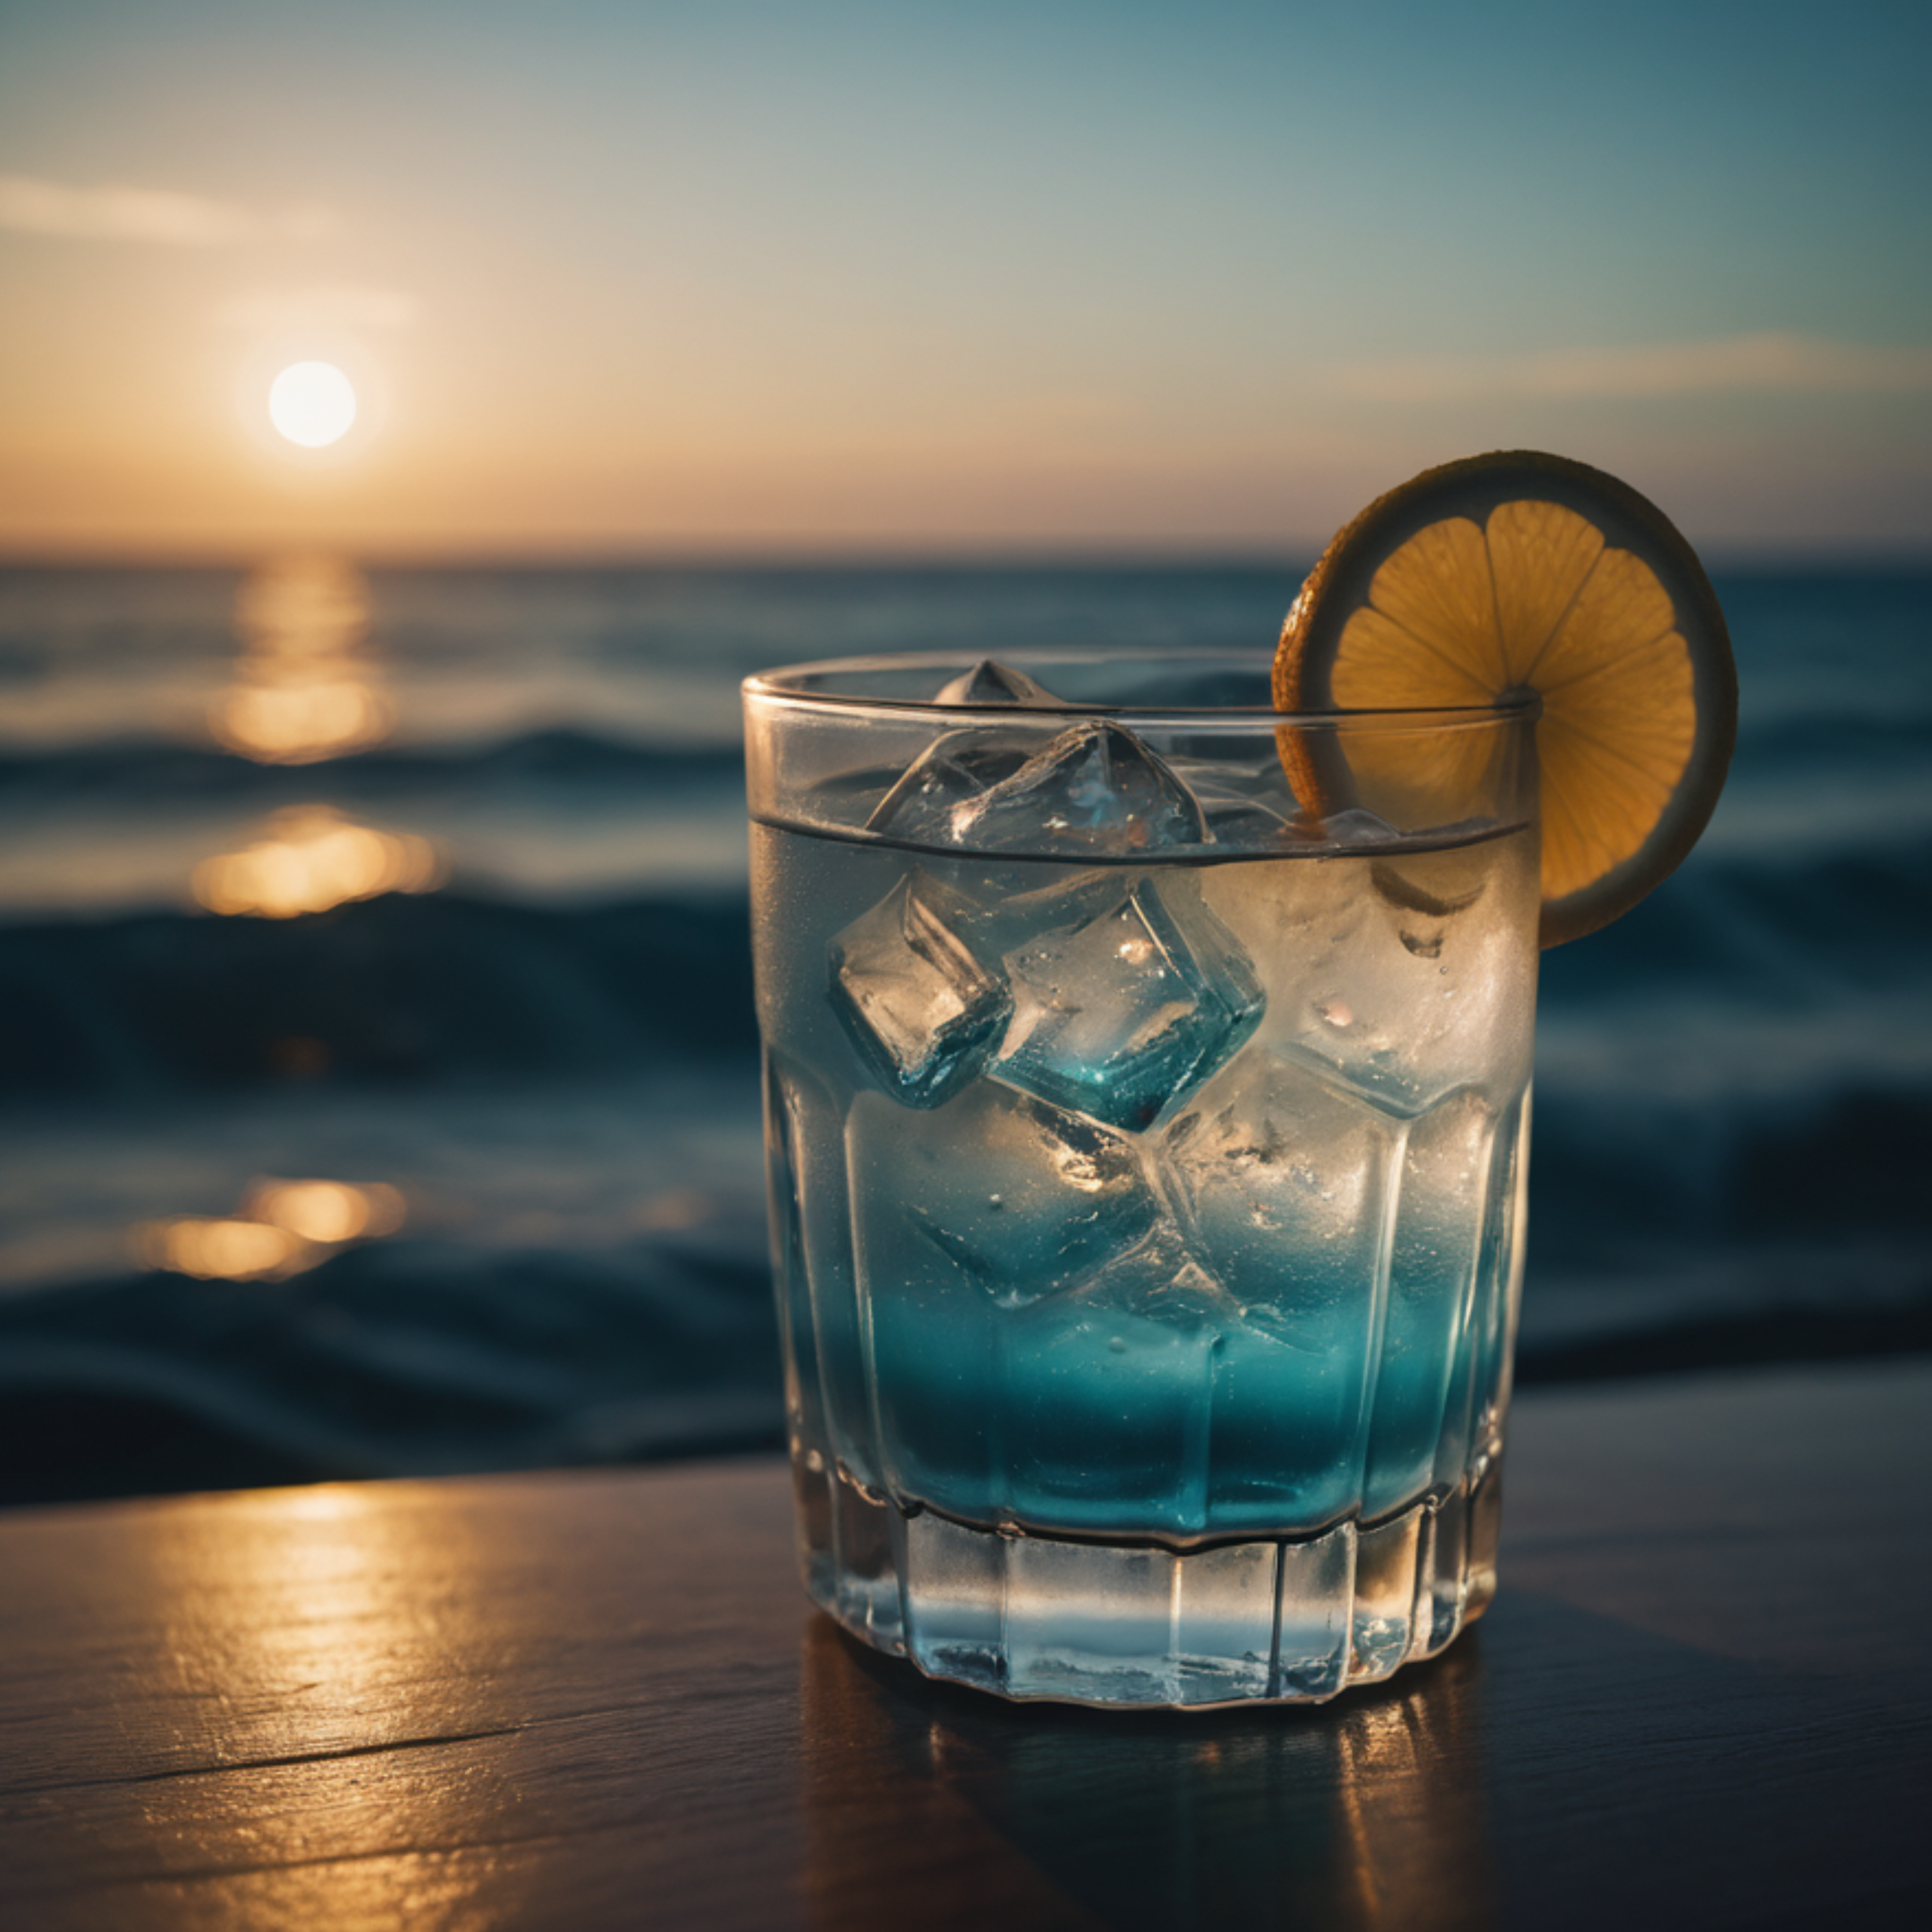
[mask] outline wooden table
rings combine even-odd
[[[12,1932],[128,1928],[528,1928],[1206,1926],[1885,1927],[1932,1923],[1924,1853],[1932,1759],[1932,1366],[1917,1362],[1528,1395],[1516,1411],[1499,1601],[1481,1627],[1437,1662],[1321,1710],[1138,1717],[1002,1703],[942,1688],[854,1647],[806,1607],[791,1572],[785,1478],[771,1463],[290,1490],[0,1515],[0,1924]]]

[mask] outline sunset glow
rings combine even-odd
[[[329,12],[211,0],[189,10],[31,9],[0,26],[0,550],[225,556],[311,543],[361,558],[1251,549],[1306,556],[1388,479],[1480,448],[1554,448],[1628,477],[1706,544],[1922,551],[1932,503],[1932,285],[1922,272],[1927,9],[1856,4],[1826,36],[1796,0],[1700,10],[1630,0],[1607,35],[1591,13],[1472,18],[1407,0],[1386,9],[1064,6],[977,12],[862,6],[510,10],[486,33],[454,0],[357,7],[352,32]],[[236,732],[301,742],[374,728],[346,697],[241,706]]]

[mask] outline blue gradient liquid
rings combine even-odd
[[[1518,1244],[1535,960],[1535,843],[1522,832],[1438,851],[1110,866],[927,855],[754,827],[754,903],[790,1425],[802,1468],[899,1510],[995,1530],[1192,1548],[1227,1538],[1314,1536],[1343,1521],[1370,1524],[1455,1490],[1500,1428]]]

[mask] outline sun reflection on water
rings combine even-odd
[[[352,565],[326,556],[274,560],[258,568],[237,592],[234,622],[242,647],[232,684],[217,697],[209,712],[209,729],[226,748],[261,763],[302,764],[365,749],[388,737],[394,725],[394,712],[371,661],[368,639],[370,609],[366,582]]]
[[[398,1190],[380,1183],[357,1186],[338,1181],[266,1180],[256,1183],[242,1205],[251,1218],[274,1225],[303,1240],[316,1244],[338,1244],[358,1238],[378,1236],[394,1232],[404,1220],[404,1204]]]
[[[299,1270],[298,1252],[304,1246],[287,1230],[242,1219],[184,1216],[143,1225],[136,1230],[134,1244],[138,1258],[152,1269],[185,1274],[202,1280],[258,1280]]]
[[[272,814],[267,824],[271,836],[238,852],[211,857],[194,868],[190,886],[196,902],[215,913],[286,919],[391,892],[420,892],[434,890],[446,876],[442,861],[430,842],[412,835],[390,832],[356,824],[328,806],[292,807]]]
[[[314,1267],[348,1243],[377,1238],[398,1231],[406,1220],[406,1205],[399,1190],[386,1184],[263,1178],[252,1183],[232,1216],[182,1216],[140,1224],[130,1232],[130,1244],[138,1260],[148,1268],[206,1280],[267,1280],[284,1279]]]

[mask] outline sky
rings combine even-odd
[[[1449,5],[1024,0],[504,4],[495,0],[0,0],[0,554],[200,556],[314,542],[379,556],[1308,551],[1369,498],[1427,464],[1496,446],[1552,448],[1624,475],[1716,554],[1932,556],[1932,16],[1923,0]],[[277,436],[265,400],[278,369],[310,358],[337,363],[358,391],[357,424],[330,449],[304,452]]]

